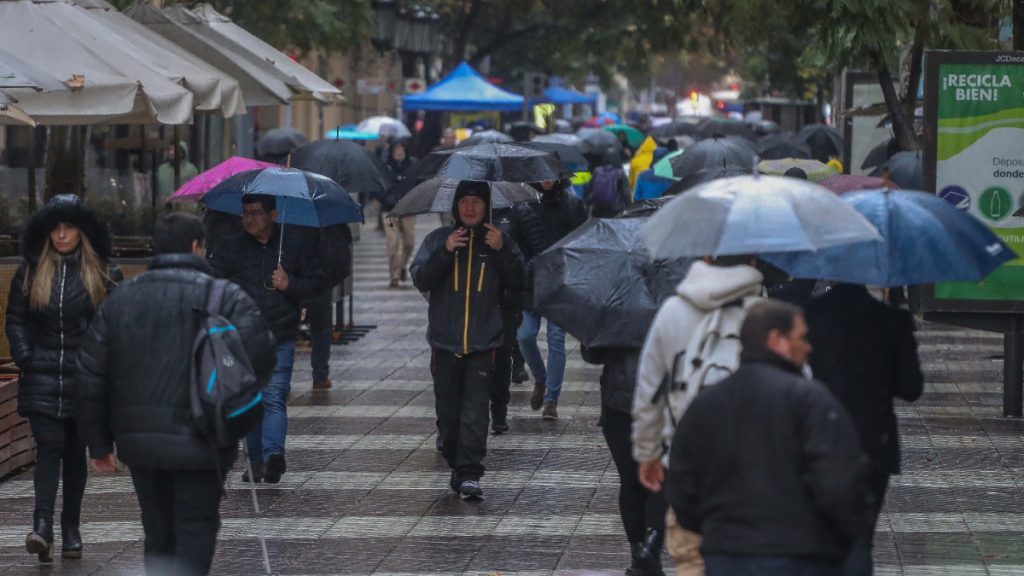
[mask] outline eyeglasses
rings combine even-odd
[[[262,210],[256,210],[252,211],[244,210],[242,214],[243,219],[248,218],[257,218],[265,216],[269,214],[269,212]]]

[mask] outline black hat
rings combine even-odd
[[[99,257],[106,261],[112,256],[112,240],[108,226],[100,221],[94,212],[87,207],[79,196],[72,194],[61,194],[51,198],[45,206],[32,215],[26,225],[21,238],[22,254],[27,261],[34,264],[38,258],[44,243],[48,240],[49,234],[62,223],[71,224],[80,230],[87,238]]]
[[[458,212],[458,203],[461,198],[468,196],[473,196],[480,197],[485,203],[489,211],[490,205],[490,186],[487,182],[463,180],[459,182],[455,192],[452,207],[452,213],[456,221],[461,223]]]

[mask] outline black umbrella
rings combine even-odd
[[[577,147],[571,145],[535,140],[534,141],[517,143],[518,145],[533,149],[554,153],[566,170],[573,172],[585,171],[588,167],[588,162],[584,156]]]
[[[675,195],[680,194],[697,185],[713,180],[751,174],[753,173],[753,168],[749,168],[738,166],[717,166],[698,170],[682,178],[670,186],[664,193],[664,195]]]
[[[456,149],[436,174],[443,178],[453,180],[468,180],[494,182],[536,182],[548,180],[557,180],[565,176],[566,172],[556,156],[552,153],[528,148],[515,144],[483,144],[475,146]]]
[[[641,348],[648,329],[663,299],[673,294],[677,285],[685,275],[692,260],[686,259],[652,262],[639,234],[646,217],[591,219],[532,261],[535,276],[534,293],[536,311],[560,326],[589,347]]]
[[[909,190],[920,190],[923,182],[922,169],[922,159],[919,151],[905,151],[896,153],[869,175],[879,177],[888,171],[889,179],[901,188]]]
[[[781,130],[780,126],[775,122],[770,120],[762,120],[751,124],[751,125],[755,133],[762,135],[767,135],[779,133]]]
[[[258,141],[256,146],[257,152],[260,157],[265,157],[272,156],[276,157],[285,156],[298,147],[308,142],[304,134],[296,130],[288,128],[276,128],[268,131],[261,136]]]
[[[788,158],[807,159],[811,159],[811,151],[809,146],[803,142],[797,141],[792,138],[779,134],[766,137],[758,143],[758,153],[762,160],[770,160]]]
[[[616,164],[621,163],[622,144],[613,132],[597,128],[584,128],[577,132],[580,139],[579,148],[584,155],[596,159],[599,164],[609,163]]]
[[[750,139],[755,137],[753,131],[749,125],[742,121],[719,117],[713,117],[705,120],[698,126],[697,133],[701,138],[709,138],[731,136],[739,136]]]
[[[895,139],[891,139],[878,145],[871,149],[860,166],[861,170],[882,165],[892,156],[899,151],[899,146]]]
[[[757,161],[756,154],[745,146],[735,141],[721,138],[715,138],[701,141],[686,149],[682,154],[670,159],[674,175],[678,178],[684,179],[695,175],[701,170],[734,167],[752,171]]]
[[[570,133],[565,133],[557,132],[550,134],[543,134],[536,136],[532,142],[537,143],[542,142],[546,142],[558,144],[563,144],[575,147],[578,149],[581,142],[580,136]]]
[[[535,124],[528,122],[519,121],[511,124],[508,131],[508,135],[516,142],[524,142],[529,140],[532,133],[538,135],[544,133],[544,130]]]
[[[810,147],[813,159],[826,163],[833,157],[843,157],[843,140],[840,134],[830,127],[820,124],[813,124],[804,127],[797,135],[798,140],[805,143]]]
[[[420,181],[428,179],[436,175],[440,169],[448,159],[458,148],[449,148],[430,153],[421,160],[416,167],[415,178]]]
[[[666,193],[659,197],[642,200],[631,205],[620,213],[617,217],[621,218],[644,217],[649,216],[673,199],[675,195]]]
[[[728,136],[723,139],[734,142],[741,145],[745,147],[753,154],[758,154],[758,146],[756,142],[752,139],[741,136]]]
[[[387,167],[377,155],[365,147],[347,140],[321,140],[303,145],[292,152],[292,166],[328,177],[344,187],[348,192],[381,195],[394,184]]]
[[[694,136],[698,135],[697,130],[697,125],[692,123],[679,121],[673,121],[651,129],[647,134],[657,139],[668,139],[673,137],[686,135],[689,136]]]
[[[476,132],[458,144],[458,147],[466,147],[489,143],[510,143],[515,140],[508,135],[495,130],[483,130],[485,131]]]
[[[455,194],[459,181],[435,177],[418,184],[405,195],[390,212],[391,217],[397,218],[428,213],[448,213],[452,210]],[[491,210],[507,208],[518,202],[533,200],[537,198],[537,191],[529,185],[504,182],[490,182],[491,193],[490,206]]]

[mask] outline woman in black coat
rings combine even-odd
[[[79,534],[80,512],[87,476],[86,451],[76,426],[75,361],[79,345],[92,317],[115,283],[108,262],[111,252],[111,238],[107,228],[75,195],[58,195],[30,218],[22,237],[23,260],[12,281],[6,317],[6,333],[14,360],[21,371],[18,398],[18,414],[28,418],[37,445],[37,460],[34,472],[35,508],[32,531],[26,537],[26,549],[42,562],[52,562],[54,508],[60,478],[64,480],[63,503],[61,518],[63,558],[81,558],[82,542]]]

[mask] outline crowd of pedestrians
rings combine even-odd
[[[899,472],[900,455],[893,398],[915,401],[923,389],[911,314],[874,299],[863,286],[817,284],[790,303],[765,296],[771,288],[768,266],[751,256],[697,259],[655,316],[642,346],[626,348],[581,347],[584,361],[601,365],[599,423],[620,479],[618,507],[632,560],[628,576],[662,576],[662,550],[668,550],[678,575],[871,575],[872,536],[891,475]],[[56,196],[28,222],[22,242],[24,260],[13,280],[5,327],[14,360],[22,371],[18,412],[29,419],[38,447],[33,524],[25,548],[44,562],[53,561],[55,498],[62,478],[61,555],[81,558],[80,514],[89,457],[100,472],[128,465],[141,508],[148,574],[207,574],[214,554],[225,476],[238,458],[237,442],[218,445],[196,421],[195,335],[204,325],[212,301],[245,352],[236,359],[252,370],[246,385],[256,396],[263,417],[243,435],[248,461],[242,481],[278,483],[286,472],[287,404],[303,313],[310,329],[314,390],[330,389],[331,290],[351,274],[351,234],[347,225],[283,233],[274,195],[245,194],[240,218],[208,215],[205,224],[187,213],[164,213],[155,225],[150,269],[127,282],[110,262],[111,241],[105,225],[75,196]],[[426,235],[414,256],[414,219],[385,219],[390,287],[410,280],[428,299],[427,332],[440,453],[451,469],[449,487],[464,500],[482,499],[488,435],[513,432],[508,421],[511,381],[524,378],[515,358],[523,358],[534,380],[528,405],[546,420],[555,420],[566,366],[565,331],[533,308],[534,259],[594,216],[590,193],[575,194],[569,179],[534,181],[538,199],[495,211],[489,183],[466,180],[457,184],[447,224]],[[415,184],[417,160],[408,154],[408,143],[397,138],[388,145],[386,163],[395,185],[377,199],[387,214]],[[617,195],[625,175],[615,172],[608,181]],[[537,343],[546,322],[547,357]]]

